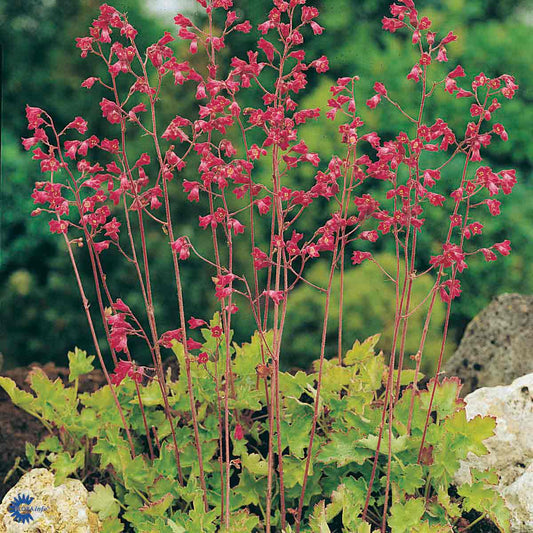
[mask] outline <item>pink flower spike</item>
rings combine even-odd
[[[180,237],[172,242],[171,245],[172,250],[178,254],[180,260],[187,260],[190,256],[190,251],[191,245],[188,241],[186,237]]]
[[[441,44],[443,44],[444,45],[454,41],[457,40],[457,36],[450,31],[446,37],[442,40]]]
[[[369,108],[373,109],[377,107],[381,100],[381,96],[380,94],[376,94],[371,98],[367,100],[366,104]]]
[[[510,242],[509,240],[502,241],[504,242],[494,244],[493,247],[495,249],[502,255],[505,256],[509,255],[511,251],[511,247]]]
[[[104,250],[108,249],[110,244],[110,241],[102,241],[98,242],[94,242],[93,244],[94,246],[94,250],[99,254]]]
[[[393,33],[404,26],[404,24],[402,21],[395,18],[383,17],[382,22],[382,26],[384,30]]]
[[[76,117],[74,121],[71,122],[65,127],[75,129],[81,134],[82,134],[86,133],[87,129],[87,123],[83,118],[78,116],[79,117]]]
[[[68,230],[69,222],[65,220],[50,220],[49,223],[50,231],[53,233],[62,234],[66,234]]]
[[[327,57],[323,55],[318,59],[312,62],[311,64],[315,69],[317,73],[323,73],[328,71],[329,69],[329,64],[328,59]]]
[[[190,338],[188,339],[187,340],[187,349],[190,350],[194,350],[202,348],[202,344],[199,342],[191,338]]]
[[[95,84],[95,82],[99,80],[99,78],[95,77],[90,77],[86,79],[81,83],[81,87],[83,87],[89,89]]]
[[[124,303],[122,299],[118,298],[117,299],[113,305],[114,310],[128,314],[131,314],[131,309]]]
[[[457,98],[471,97],[475,95],[472,92],[464,90],[465,89],[459,89],[456,95],[456,99]]]
[[[463,67],[460,65],[458,65],[454,70],[449,73],[447,77],[453,79],[459,77],[464,77],[465,75],[465,73]]]
[[[363,231],[359,236],[360,239],[365,240],[372,242],[376,242],[378,238],[378,234],[376,230],[372,230],[368,231]]]
[[[501,213],[500,208],[501,202],[498,200],[492,199],[488,199],[484,202],[487,204],[489,211],[492,216],[497,216]]]
[[[498,259],[497,258],[496,254],[489,249],[485,248],[483,248],[479,251],[481,251],[484,256],[484,257],[487,262],[495,261]]]
[[[284,298],[283,291],[278,291],[271,290],[267,291],[263,291],[262,295],[273,300],[276,305],[279,305],[280,303]]]
[[[181,329],[174,329],[176,330],[171,330],[164,333],[160,338],[158,342],[161,345],[166,348],[173,348],[173,341],[181,342],[182,338],[183,338],[183,334]]]
[[[352,255],[352,264],[357,265],[358,265],[362,263],[366,260],[370,260],[372,259],[372,255],[370,252],[354,251]]]
[[[235,314],[237,313],[239,309],[236,305],[232,303],[232,304],[225,307],[224,309],[231,314]]]
[[[241,440],[244,438],[244,434],[242,426],[240,424],[236,424],[234,434],[236,440]]]
[[[207,322],[201,319],[196,319],[198,318],[191,317],[188,321],[189,326],[191,329],[195,329],[202,326],[207,325]]]
[[[426,66],[431,64],[432,60],[431,56],[429,53],[425,52],[423,53],[422,53],[419,63]]]
[[[387,96],[387,91],[383,83],[379,82],[375,82],[373,88],[375,92],[383,96]]]
[[[119,361],[111,377],[110,375],[112,384],[118,387],[126,377],[130,377],[134,382],[140,383],[144,375],[145,367],[135,365],[132,361],[120,360]]]
[[[234,26],[234,30],[239,32],[246,33],[250,33],[252,29],[252,26],[249,20],[247,20],[242,23],[238,24]]]
[[[462,290],[460,287],[460,280],[453,280],[449,279],[440,286],[439,290],[442,301],[446,303],[450,303],[454,299],[460,296]]]
[[[408,75],[407,74],[407,79],[412,80],[419,83],[420,79],[421,69],[419,65],[415,64]]]
[[[320,35],[323,33],[324,29],[324,28],[314,21],[311,21],[310,24],[312,30],[315,36],[316,35]]]
[[[220,338],[223,333],[223,331],[221,327],[219,326],[214,326],[210,328],[211,335],[215,338]]]
[[[442,62],[447,62],[448,60],[448,59],[445,47],[440,47],[439,50],[437,57],[437,61]]]
[[[115,386],[119,386],[124,379],[133,372],[133,362],[124,360],[119,360],[117,365],[115,368],[114,372],[111,376],[111,381]]]
[[[493,125],[493,129],[494,133],[495,133],[500,136],[500,137],[503,141],[507,141],[508,139],[508,135],[503,125],[497,123]]]

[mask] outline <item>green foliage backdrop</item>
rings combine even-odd
[[[0,0],[0,39],[3,57],[2,86],[2,153],[0,272],[0,348],[9,366],[52,360],[63,363],[63,353],[77,345],[90,349],[91,344],[73,278],[60,242],[49,235],[45,221],[28,217],[33,207],[30,195],[40,170],[18,144],[21,136],[26,136],[24,106],[28,104],[48,109],[60,124],[70,121],[74,115],[84,115],[96,135],[105,134],[101,129],[98,88],[92,95],[79,87],[81,80],[95,73],[96,61],[80,59],[74,44],[74,37],[84,35],[101,2],[93,0]],[[467,322],[497,294],[508,291],[533,292],[532,262],[533,218],[533,145],[531,141],[533,74],[526,51],[533,49],[529,2],[488,0],[419,0],[418,7],[442,29],[454,28],[460,39],[448,49],[449,65],[461,64],[470,76],[485,68],[487,75],[514,74],[521,91],[498,117],[509,133],[510,141],[491,146],[489,163],[497,169],[517,167],[519,182],[501,217],[487,221],[484,238],[491,242],[511,238],[514,253],[494,268],[478,260],[464,274],[462,298],[455,304],[452,319],[452,345],[457,342]],[[359,108],[370,127],[377,128],[384,139],[405,126],[392,108],[382,105],[371,114],[362,110],[374,81],[386,81],[390,94],[416,98],[405,76],[416,58],[400,54],[398,41],[381,31],[379,21],[388,9],[389,0],[325,0],[311,3],[321,8],[321,24],[327,28],[322,37],[313,41],[309,54],[329,55],[332,81],[338,76],[358,74],[361,78]],[[347,270],[345,349],[356,339],[382,331],[382,348],[387,349],[391,323],[390,288],[377,270],[370,265]],[[322,302],[321,295],[303,287],[294,293],[287,325],[291,340],[287,345],[287,366],[304,367],[317,356],[316,346]],[[197,287],[187,305],[188,314],[204,316],[214,310],[208,300],[212,273],[193,260],[185,265],[186,282]],[[121,0],[114,5],[128,12],[131,22],[140,29],[142,43],[148,44],[159,38],[170,22],[153,17],[142,0]],[[171,276],[171,264],[156,258],[153,268],[160,283],[156,288],[157,311],[162,330],[175,327],[172,298],[163,281]],[[323,155],[337,151],[335,124],[323,119],[304,128],[309,147]],[[161,121],[169,120],[177,112],[186,115],[197,106],[192,96],[168,87]],[[121,288],[118,292],[133,306],[136,298],[131,273],[123,266],[109,265],[110,275]],[[185,201],[179,206],[178,231],[203,238],[195,223],[197,208]],[[455,114],[456,103],[443,96],[435,99],[440,115],[454,128],[461,128],[464,114]],[[270,7],[270,0],[257,0],[253,3],[236,0],[255,24]],[[434,220],[422,243],[427,257],[438,249],[441,221]],[[328,82],[311,83],[307,104],[313,106],[324,102],[328,94]],[[230,43],[229,55],[241,55],[255,44],[241,34]],[[247,339],[251,326],[245,313],[236,322],[236,340]],[[149,235],[155,259],[166,245],[163,234]],[[312,207],[306,221],[314,227],[323,216],[324,204]],[[328,355],[336,354],[336,339],[328,339]],[[438,337],[442,313],[434,323],[433,338]],[[451,171],[442,181],[451,188],[455,177]],[[318,263],[311,276],[321,279],[323,269]],[[183,178],[190,179],[195,165],[189,165]],[[243,269],[249,258],[239,256],[236,261]],[[313,179],[304,170],[295,180]],[[384,241],[379,252],[385,254],[392,252]],[[437,352],[437,346],[430,343],[430,354]],[[133,145],[142,151],[142,138]]]

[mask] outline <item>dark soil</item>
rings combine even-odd
[[[14,486],[23,473],[18,469],[5,481],[5,477],[12,468],[17,457],[25,459],[25,443],[29,442],[36,445],[45,437],[47,431],[38,420],[15,406],[4,391],[0,388],[0,501],[9,489]],[[35,363],[27,367],[21,367],[3,371],[2,375],[9,377],[16,382],[18,387],[30,391],[27,380],[27,376],[32,368],[37,367],[42,368],[51,380],[59,378],[67,384],[68,368],[57,367],[51,362],[43,366]],[[105,382],[103,374],[100,370],[95,370],[89,374],[80,378],[79,388],[80,392],[93,392]],[[24,466],[23,460],[20,465]]]

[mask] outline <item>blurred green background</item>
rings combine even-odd
[[[0,349],[8,367],[28,364],[33,361],[64,363],[66,351],[77,345],[91,350],[91,342],[74,279],[61,240],[49,234],[46,217],[30,218],[32,185],[40,176],[38,166],[21,147],[20,138],[28,135],[23,108],[28,104],[46,109],[61,126],[78,114],[86,118],[95,135],[114,135],[100,119],[98,87],[89,92],[79,87],[82,80],[102,70],[94,58],[83,60],[74,46],[75,37],[85,35],[102,2],[87,0],[0,0],[0,40],[2,48],[2,155],[0,270]],[[483,242],[491,243],[508,238],[512,241],[513,255],[491,264],[475,258],[463,274],[463,295],[453,306],[449,352],[459,340],[468,321],[496,295],[505,292],[532,293],[533,229],[532,126],[533,72],[530,61],[533,50],[533,9],[530,1],[474,0],[420,0],[417,5],[422,14],[430,17],[442,36],[453,28],[460,40],[448,46],[449,63],[441,68],[443,73],[460,62],[470,78],[483,70],[488,75],[513,74],[521,88],[516,97],[499,111],[496,121],[504,123],[511,139],[506,143],[493,142],[485,160],[497,170],[516,167],[519,182],[510,198],[505,198],[501,217],[491,218],[485,212]],[[385,103],[369,114],[364,105],[374,81],[380,81],[410,109],[416,105],[417,94],[405,77],[416,58],[404,36],[382,32],[380,18],[388,13],[389,0],[325,0],[311,3],[320,8],[324,34],[308,42],[308,59],[327,54],[332,68],[326,76],[310,78],[309,89],[301,107],[315,107],[327,101],[329,85],[339,76],[360,75],[359,109],[367,124],[386,138],[406,127],[400,115]],[[394,289],[371,263],[354,268],[347,262],[344,341],[347,348],[354,341],[382,331],[382,348],[389,346],[394,309]],[[283,358],[287,367],[306,367],[316,356],[323,305],[323,297],[303,286],[291,296]],[[170,257],[164,236],[155,227],[150,232],[159,331],[177,327]],[[128,14],[130,22],[140,31],[138,43],[149,46],[167,29],[176,33],[171,19],[176,12],[157,1],[125,0],[109,3]],[[213,311],[211,271],[193,259],[184,265],[185,286],[192,288],[187,294],[187,314],[207,318]],[[428,108],[427,123],[436,117],[435,111],[459,133],[466,123],[468,105],[438,91]],[[206,210],[188,203],[175,182],[176,235],[189,234],[194,241],[206,242],[207,234],[198,229],[195,218]],[[301,132],[311,149],[323,155],[341,151],[335,137],[337,124],[322,120],[302,127]],[[116,291],[131,307],[141,303],[132,271],[111,257],[105,262]],[[192,95],[168,85],[160,112],[163,126],[177,113],[188,115],[196,104]],[[428,223],[421,244],[420,266],[426,264],[429,256],[439,250],[445,214],[436,212]],[[257,25],[271,6],[270,0],[236,1],[237,11]],[[444,311],[439,306],[429,335],[427,370],[437,352]],[[250,36],[238,35],[230,41],[224,56],[242,55],[255,44]],[[317,201],[301,223],[310,229],[323,222],[328,207]],[[253,327],[248,313],[239,313],[235,319],[236,340],[247,340]],[[416,352],[422,316],[415,317],[407,341],[407,352]],[[336,354],[336,311],[331,313],[327,355]],[[391,264],[391,242],[383,238],[374,246],[385,264]],[[309,272],[310,280],[323,281],[327,265],[318,261]],[[460,163],[446,172],[441,185],[450,191]],[[297,182],[313,179],[312,168],[303,168],[293,179]],[[414,297],[420,299],[432,280],[421,279]],[[189,163],[183,178],[195,179],[195,165]],[[237,256],[237,268],[245,269],[248,257]],[[194,2],[183,6],[194,16]],[[82,269],[89,289],[91,273]],[[135,143],[142,152],[144,139],[136,138]],[[144,363],[142,354],[133,355]]]

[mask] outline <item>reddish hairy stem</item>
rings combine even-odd
[[[299,501],[298,510],[296,516],[295,533],[299,533],[300,531],[303,508],[306,488],[309,472],[313,446],[317,423],[321,388],[322,382],[323,366],[325,354],[325,349],[331,292],[332,283],[334,274],[337,255],[337,250],[339,242],[339,233],[337,235],[329,276],[325,302],[324,317],[322,331],[319,366],[316,394],[314,405],[314,409],[311,429],[303,480],[302,485],[302,489]]]
[[[208,512],[207,489],[203,461],[203,456],[199,433],[190,366],[190,357],[188,351],[186,325],[182,285],[178,259],[175,253],[172,254],[178,303],[179,315],[182,334],[184,351],[186,364],[187,384],[192,421],[196,447],[204,507],[204,511]],[[164,176],[162,179],[167,225],[166,223],[170,244],[174,241],[173,229],[167,183]],[[153,98],[150,94],[150,102],[152,119],[153,139],[161,171],[164,165],[157,134],[157,128],[155,108],[155,103]],[[143,70],[146,82],[148,84],[148,78],[146,70],[143,64]]]
[[[73,269],[75,274],[76,280],[89,326],[95,349],[98,358],[107,383],[109,387],[126,433],[130,448],[131,457],[135,459],[135,449],[130,431],[125,419],[123,411],[111,381],[99,347],[98,341],[91,315],[89,309],[89,303],[84,291],[78,268],[71,248],[71,245],[66,234],[63,234]]]

